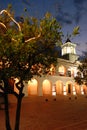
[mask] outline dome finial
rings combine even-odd
[[[67,38],[66,43],[69,42],[71,42],[69,38]]]

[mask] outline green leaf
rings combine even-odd
[[[81,33],[79,33],[80,27],[78,26],[73,29],[73,33],[71,33],[75,36]]]

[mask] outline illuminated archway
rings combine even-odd
[[[67,83],[66,81],[66,90],[67,94],[72,94],[73,92],[73,87],[72,82],[68,81]]]
[[[28,95],[37,95],[38,93],[38,83],[36,79],[32,79],[31,81],[28,81]]]
[[[74,85],[76,90],[76,94],[80,94],[80,84],[79,86],[76,82]]]
[[[51,82],[50,81],[46,79],[46,80],[43,81],[42,87],[43,95],[52,95],[52,91]]]
[[[63,90],[63,85],[62,81],[57,81],[56,84],[56,94],[62,94]]]

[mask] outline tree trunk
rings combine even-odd
[[[22,98],[24,97],[20,96],[19,95],[17,102],[17,106],[16,115],[15,126],[15,130],[19,130],[20,119],[21,107]]]
[[[9,113],[9,108],[8,95],[8,80],[6,79],[2,80],[4,81],[4,95],[5,109],[5,118],[6,130],[11,130],[10,122]]]
[[[19,130],[20,120],[21,106],[22,99],[24,95],[23,92],[22,94],[23,88],[24,86],[22,81],[21,81],[18,83],[22,85],[21,86],[19,90],[19,96],[17,98],[17,106],[16,113],[15,126],[15,130]]]
[[[8,106],[9,108],[8,103],[9,105],[8,100],[8,94],[6,94],[4,95],[5,103],[5,120],[6,126],[6,130],[11,130],[10,122],[9,115],[9,110]]]

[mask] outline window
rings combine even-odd
[[[59,71],[59,75],[64,76],[66,74],[66,70],[64,66],[62,64],[59,68],[58,73]]]

